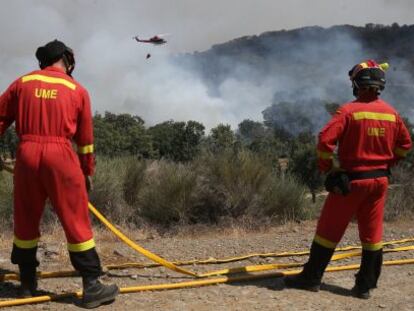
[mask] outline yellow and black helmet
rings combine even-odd
[[[354,66],[348,73],[354,89],[354,95],[358,95],[357,94],[359,88],[369,87],[374,88],[378,90],[378,92],[382,91],[385,87],[386,81],[385,76],[385,72],[389,67],[388,63],[379,64],[373,60],[368,60]]]

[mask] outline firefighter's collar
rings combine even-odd
[[[54,66],[47,66],[49,67],[45,67],[43,70],[47,71],[51,71],[60,72],[66,74],[65,70],[61,68]]]

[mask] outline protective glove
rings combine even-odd
[[[333,171],[328,174],[325,181],[325,189],[329,192],[337,194],[340,194],[345,196],[350,193],[351,189],[350,188],[350,183],[349,178],[345,172],[343,171]]]

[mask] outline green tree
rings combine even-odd
[[[316,145],[309,143],[307,144],[300,144],[300,148],[296,152],[294,155],[290,165],[293,174],[304,184],[308,187],[312,195],[312,200],[315,204],[316,198],[316,193],[317,189],[323,185],[323,178],[319,172],[318,167],[316,151]]]
[[[309,131],[307,131],[299,133],[297,137],[296,136],[297,143],[302,144],[315,144],[316,142],[315,135],[313,135],[313,133]]]
[[[312,131],[314,125],[306,114],[302,107],[295,103],[283,102],[278,103],[273,104],[262,112],[265,125],[269,127],[274,129],[279,132],[286,132],[294,136],[295,136],[301,132],[308,131]]]
[[[238,139],[240,139],[243,145],[255,153],[260,155],[265,159],[270,160],[276,166],[277,159],[284,154],[289,153],[292,137],[289,133],[282,129],[279,131],[266,127],[263,123],[250,120],[243,120],[238,126]]]
[[[263,123],[246,119],[245,118],[238,126],[238,134],[243,142],[247,144],[250,144],[255,141],[263,139],[266,135],[266,129]]]
[[[235,138],[236,138],[234,133],[231,129],[230,125],[219,124],[219,125],[211,129],[210,136],[210,145],[213,152],[219,151],[233,147],[235,142]]]
[[[158,158],[165,158],[183,162],[192,160],[197,154],[199,152],[201,139],[204,135],[205,126],[200,123],[195,121],[181,122],[177,122],[170,120],[158,124],[148,129],[152,138],[154,150],[158,153]]]
[[[96,152],[101,155],[112,156],[135,155],[147,158],[153,155],[151,138],[144,126],[144,121],[139,116],[135,116],[128,114],[114,114],[109,112],[105,112],[105,115],[95,114],[94,119],[94,129]]]

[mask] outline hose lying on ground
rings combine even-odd
[[[263,274],[251,274],[236,276],[226,276],[217,278],[197,280],[165,284],[146,285],[121,288],[120,291],[121,294],[149,291],[168,290],[175,289],[190,288],[228,283],[243,282],[263,279],[283,277],[284,276],[297,274],[302,270],[290,270],[290,271],[267,273]],[[81,298],[83,293],[79,291],[72,293],[67,293],[59,295],[47,295],[30,298],[19,299],[3,301],[0,301],[0,307],[7,307],[30,304],[62,300],[69,297],[74,297]],[[356,270],[360,267],[358,263],[353,265],[349,265],[332,267],[327,267],[326,272],[336,272],[348,270]],[[414,264],[414,259],[406,259],[400,260],[385,261],[383,264],[387,266],[396,265]]]

